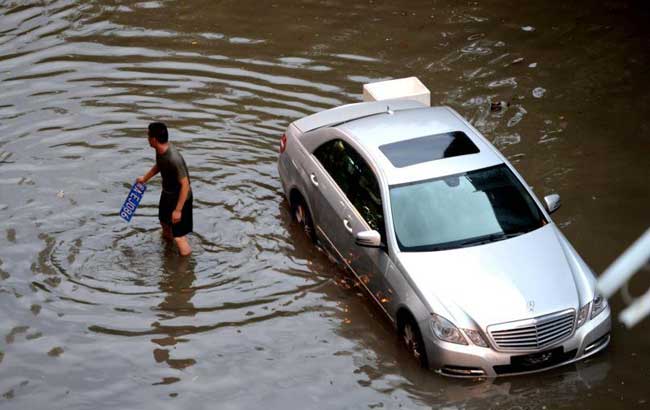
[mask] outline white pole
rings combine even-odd
[[[649,229],[634,243],[618,258],[611,264],[599,278],[598,283],[598,287],[604,296],[609,298],[626,282],[646,263],[650,260],[650,229]]]
[[[639,298],[631,305],[621,312],[619,316],[619,320],[625,324],[629,328],[634,326],[645,317],[650,314],[650,290],[643,295]]]

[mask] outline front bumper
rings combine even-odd
[[[427,352],[430,367],[440,374],[453,377],[488,377],[507,376],[531,373],[552,369],[584,359],[597,353],[605,348],[610,343],[611,321],[611,311],[609,305],[604,311],[575,331],[571,337],[558,344],[544,349],[545,352],[553,351],[553,355],[548,355],[548,359],[539,359],[535,365],[519,366],[517,357],[537,352],[499,352],[491,348],[485,348],[472,345],[461,345],[439,341],[431,332],[428,323],[421,323],[422,334]]]

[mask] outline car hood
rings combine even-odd
[[[579,309],[579,294],[572,270],[553,224],[548,225],[518,237],[482,245],[444,251],[408,253],[399,253],[399,260],[416,286],[436,313],[446,315],[459,326],[472,326],[471,320],[485,331],[488,325],[530,318],[570,308]],[[436,312],[441,304],[445,311]]]

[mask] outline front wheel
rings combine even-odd
[[[302,198],[296,200],[292,207],[292,212],[293,216],[300,226],[302,230],[311,242],[315,242],[315,236],[312,219],[310,212],[304,201]]]
[[[426,351],[420,330],[414,319],[407,317],[399,328],[399,334],[402,341],[404,343],[412,357],[417,361],[422,368],[428,368],[428,363]]]

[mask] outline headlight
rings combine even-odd
[[[578,313],[577,325],[576,328],[578,328],[582,326],[586,321],[588,317],[590,305],[591,305],[591,301],[585,305],[581,307]]]
[[[458,328],[446,319],[438,315],[433,314],[431,324],[432,330],[434,334],[438,339],[449,342],[459,344],[467,345],[468,343],[462,335]]]
[[[593,300],[593,306],[591,316],[592,320],[595,317],[604,310],[607,306],[607,300],[598,292],[597,291]]]
[[[488,347],[488,346],[484,339],[479,331],[471,329],[462,329],[472,342],[475,345],[483,347]]]

